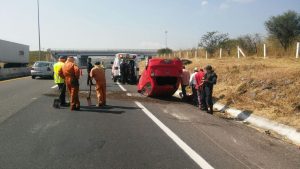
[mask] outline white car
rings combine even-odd
[[[32,79],[35,79],[37,77],[46,77],[53,78],[54,73],[53,68],[54,63],[52,62],[42,61],[39,61],[35,62],[31,69],[31,75]]]
[[[121,73],[120,66],[122,62],[127,62],[128,64],[128,72],[130,72],[128,75],[128,79],[126,79],[127,81],[132,83],[136,83],[138,79],[139,69],[138,64],[138,60],[137,55],[133,54],[125,53],[119,53],[115,55],[114,63],[113,61],[112,64],[112,78],[114,81],[115,82],[121,79]]]

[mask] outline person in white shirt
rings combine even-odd
[[[196,66],[194,69],[194,73],[192,73],[190,77],[189,84],[192,88],[193,104],[197,106],[198,106],[198,99],[196,87],[196,83],[195,76],[198,72],[198,68]]]

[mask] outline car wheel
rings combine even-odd
[[[117,82],[117,78],[115,77],[113,77],[113,81],[116,82]]]
[[[35,79],[36,77],[37,76],[32,76],[32,79]]]
[[[148,83],[142,88],[141,93],[142,94],[145,96],[150,96],[150,95],[152,91],[152,86],[150,82]]]

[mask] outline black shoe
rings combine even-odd
[[[63,107],[69,107],[70,105],[66,103],[61,103],[60,106]]]
[[[75,107],[74,110],[76,111],[80,111],[80,105],[79,107]]]

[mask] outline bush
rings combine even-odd
[[[286,51],[295,40],[299,37],[300,33],[300,15],[297,13],[293,11],[289,11],[281,15],[271,17],[268,21],[265,22],[265,24],[266,28],[270,35],[276,38],[284,49]]]
[[[260,35],[258,34],[251,35],[249,34],[247,35],[242,36],[238,38],[237,37],[237,41],[240,47],[249,55],[257,54],[258,52],[258,46],[262,44],[262,40]]]
[[[224,47],[226,43],[229,39],[227,34],[220,33],[216,31],[212,31],[214,32],[208,32],[204,35],[202,36],[199,44],[198,45],[198,46],[203,48],[211,55],[213,55],[218,48]]]
[[[171,54],[173,52],[172,49],[167,48],[164,48],[160,49],[157,51],[158,55]]]

